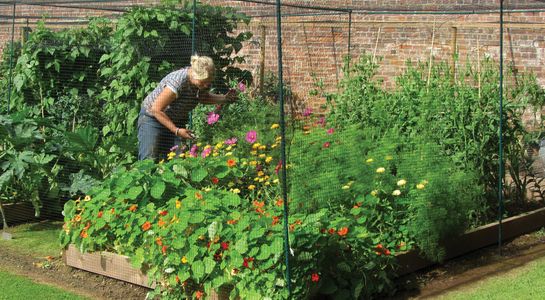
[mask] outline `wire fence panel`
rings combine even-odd
[[[162,298],[320,299],[327,297],[358,299],[389,296],[396,283],[397,255],[413,250],[433,261],[442,261],[448,253],[443,246],[448,239],[480,226],[544,206],[543,104],[545,3],[538,1],[504,1],[501,12],[498,1],[278,1],[266,0],[224,1],[0,1],[1,85],[0,203],[3,227],[39,219],[64,219],[60,242],[73,253],[107,251],[128,256],[134,270],[124,265],[125,277],[149,278],[150,296]]]

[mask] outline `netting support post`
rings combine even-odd
[[[352,32],[351,34],[352,28],[352,10],[349,10],[349,15],[348,34],[348,46],[347,50],[348,62],[348,69],[350,68],[351,54],[351,42]]]
[[[196,11],[197,1],[195,0],[193,0],[192,13],[193,13],[192,24],[192,55],[195,55],[196,53]]]
[[[503,62],[503,41],[504,19],[503,21],[504,13],[504,0],[500,0],[500,51],[499,55],[500,59],[499,66],[499,161],[498,196],[498,217],[499,221],[498,232],[498,246],[499,254],[502,255],[502,225],[504,205],[503,200],[503,180],[504,176],[503,153]]]
[[[292,295],[289,258],[290,253],[289,232],[288,226],[289,220],[288,215],[289,211],[288,206],[287,183],[286,158],[286,136],[284,104],[283,73],[282,45],[281,14],[281,0],[276,0],[277,41],[278,63],[278,78],[279,82],[278,86],[281,133],[281,179],[283,203],[284,227],[283,225],[284,237],[284,252],[286,269],[285,273],[286,285],[288,289],[290,300]]]
[[[12,18],[11,39],[11,44],[9,66],[9,74],[8,87],[7,108],[7,113],[10,113],[10,107],[12,88],[12,78],[13,70],[14,48],[14,30],[15,26],[16,8],[16,1],[13,1],[13,13]]]

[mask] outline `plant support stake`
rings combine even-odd
[[[278,77],[279,83],[278,87],[281,131],[281,174],[282,194],[283,200],[284,229],[283,227],[284,235],[284,252],[286,268],[285,279],[286,277],[286,284],[289,294],[289,298],[291,298],[291,283],[289,261],[290,249],[288,223],[289,222],[288,213],[287,183],[286,158],[286,148],[285,123],[284,102],[283,81],[282,48],[281,14],[281,5],[280,0],[276,0],[277,38],[278,66]]]
[[[16,1],[13,1],[13,12],[12,19],[11,40],[10,58],[9,63],[9,73],[8,88],[7,109],[8,114],[10,111],[11,94],[12,86],[13,60],[14,54],[14,33],[15,21],[16,5]]]
[[[503,26],[504,28],[503,19],[503,0],[500,0],[500,45],[499,86],[499,153],[499,166],[498,189],[498,212],[499,216],[498,237],[498,242],[499,254],[502,255],[502,230],[503,208],[503,182],[502,182],[504,170],[503,161],[503,93]]]

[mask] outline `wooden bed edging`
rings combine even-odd
[[[499,222],[495,222],[471,230],[458,237],[451,239],[443,244],[446,251],[445,260],[454,258],[497,243],[499,235]],[[539,209],[504,219],[502,222],[502,241],[508,240],[516,237],[539,229],[545,226],[545,207]],[[397,256],[399,267],[396,271],[398,276],[405,275],[430,266],[436,264],[420,256],[418,251],[410,251]]]
[[[68,248],[64,251],[63,258],[66,265],[87,271],[116,279],[145,287],[150,288],[155,288],[155,284],[149,285],[148,282],[148,277],[140,270],[133,267],[132,266],[128,257],[113,253],[107,252],[82,253],[71,243]]]

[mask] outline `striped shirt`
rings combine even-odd
[[[172,120],[177,127],[185,127],[189,122],[189,113],[195,108],[198,103],[198,89],[190,84],[188,73],[189,67],[184,68],[170,73],[163,78],[155,89],[146,97],[142,103],[142,108],[147,114],[151,115],[151,108],[161,92],[163,92],[164,88],[168,88],[176,94],[176,99],[164,109],[165,114]]]

